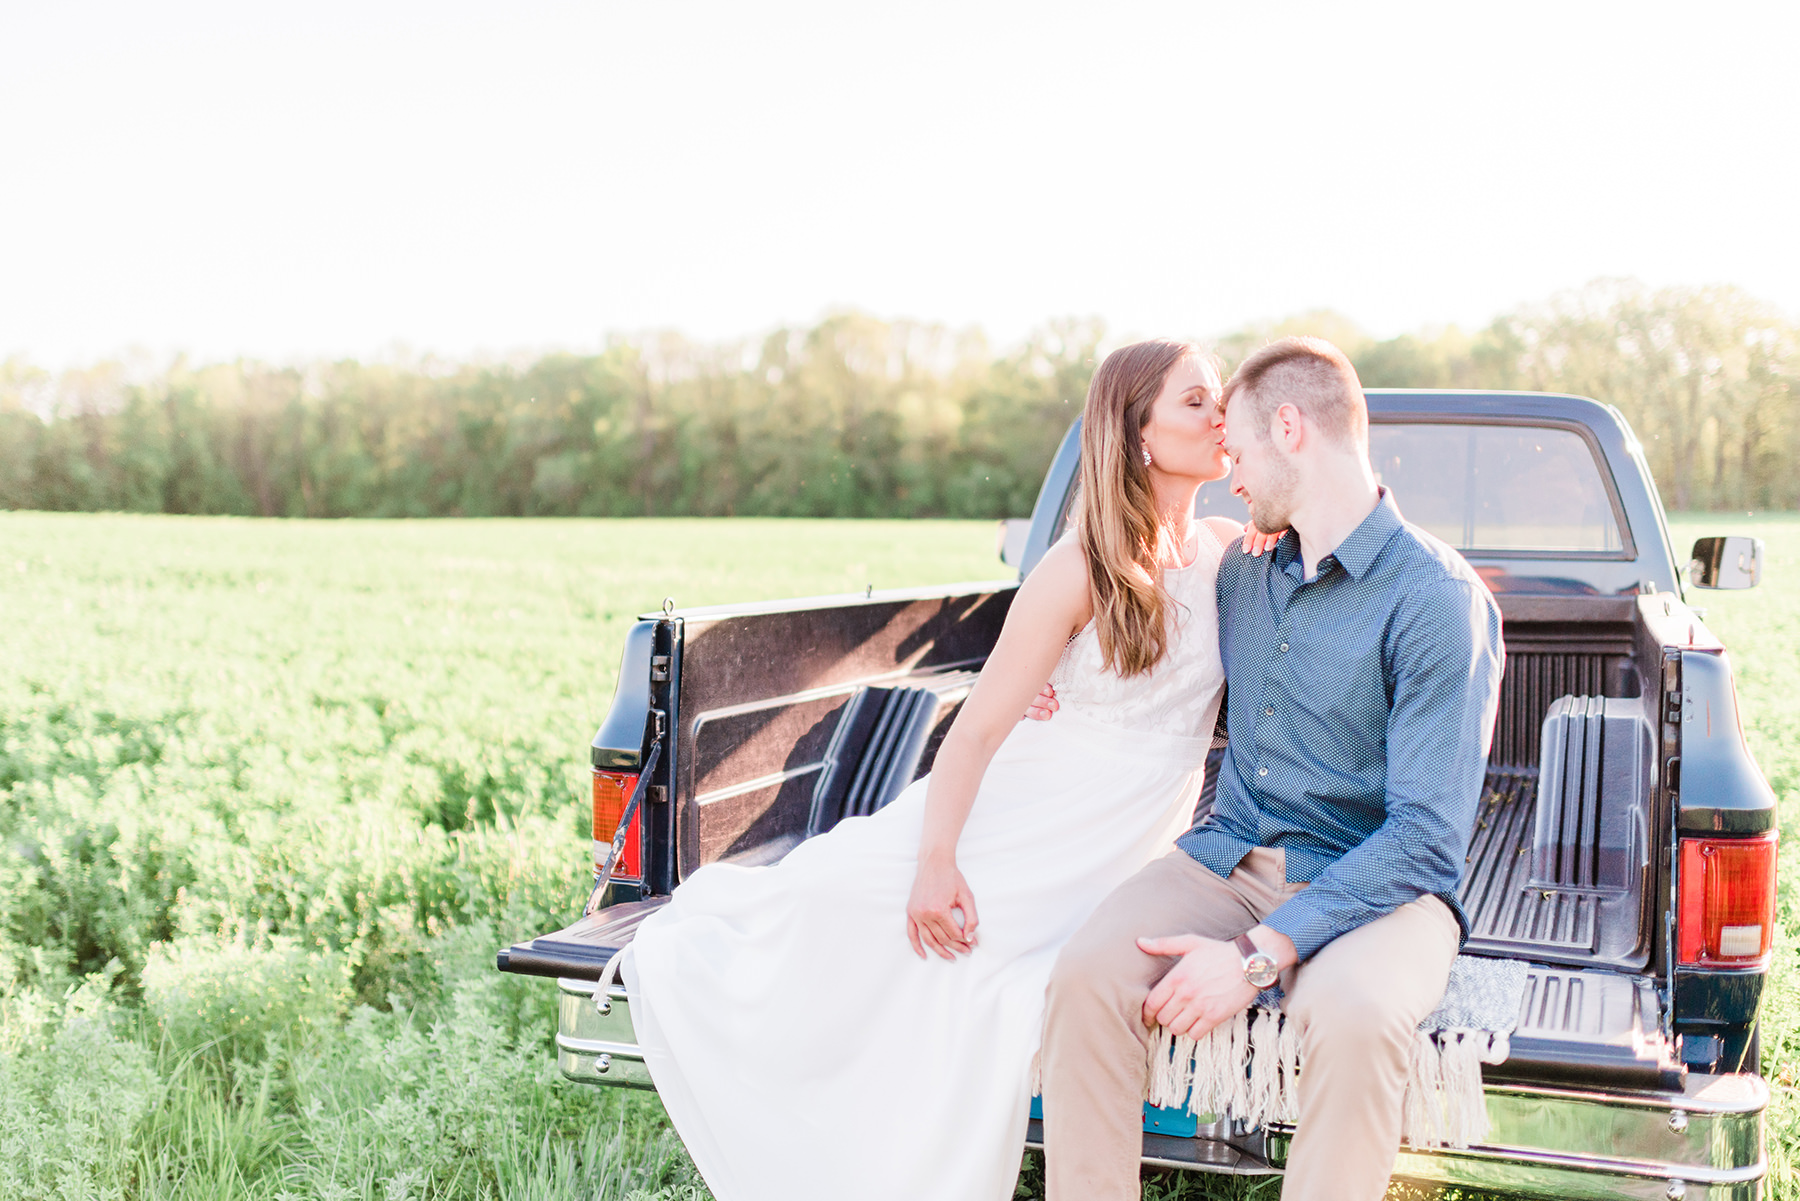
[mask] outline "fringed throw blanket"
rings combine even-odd
[[[1443,1001],[1420,1023],[1413,1047],[1404,1104],[1403,1139],[1414,1148],[1465,1147],[1482,1140],[1489,1130],[1480,1065],[1505,1062],[1527,979],[1524,962],[1460,955],[1453,963]],[[1298,1114],[1299,1040],[1297,1026],[1279,1011],[1279,992],[1265,989],[1251,1009],[1218,1026],[1198,1041],[1160,1029],[1152,1050],[1146,1099],[1158,1107],[1185,1107],[1194,1114],[1225,1115],[1254,1126],[1271,1121],[1295,1122]]]

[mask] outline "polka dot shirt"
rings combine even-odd
[[[1226,670],[1228,746],[1220,766],[1215,807],[1178,845],[1222,878],[1255,846],[1284,849],[1289,881],[1309,883],[1264,922],[1292,939],[1303,961],[1334,938],[1429,893],[1443,898],[1468,932],[1456,895],[1483,781],[1504,660],[1499,610],[1480,578],[1450,546],[1405,522],[1385,488],[1375,509],[1306,580],[1296,533],[1260,558],[1229,550],[1217,578],[1221,649]]]

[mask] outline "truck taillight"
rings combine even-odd
[[[593,849],[595,872],[599,871],[604,864],[616,834],[620,820],[639,779],[638,774],[593,770]],[[621,853],[612,873],[613,880],[640,881],[642,876],[640,837],[642,804],[634,817]]]
[[[1777,837],[1773,832],[1762,836],[1735,839],[1683,838],[1680,845],[1680,872],[1677,938],[1679,963],[1686,966],[1752,967],[1766,961],[1771,948],[1776,885]]]

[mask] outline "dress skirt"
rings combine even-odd
[[[1059,950],[1106,894],[1168,848],[1190,822],[1210,739],[1128,730],[1065,709],[1049,722],[1021,722],[994,755],[958,845],[958,861],[979,912],[978,947],[955,962],[918,958],[907,939],[905,910],[914,879],[927,781],[921,778],[875,815],[848,819],[768,867],[711,864],[696,871],[638,931],[621,965],[636,1035],[666,1110],[717,1201],[888,1199],[895,1201],[1003,1201],[1013,1195],[1028,1118],[1033,1060],[1039,1046],[1046,984]]]

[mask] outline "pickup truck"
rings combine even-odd
[[[1370,391],[1372,463],[1408,518],[1462,551],[1502,609],[1507,658],[1496,728],[1461,894],[1473,931],[1464,953],[1524,961],[1528,979],[1506,1062],[1482,1068],[1491,1132],[1471,1148],[1401,1149],[1395,1176],[1417,1188],[1561,1198],[1749,1199],[1763,1196],[1767,1087],[1758,1070],[1757,1012],[1771,958],[1776,860],[1776,800],[1744,745],[1728,654],[1685,600],[1689,588],[1747,587],[1759,579],[1763,549],[1754,538],[1705,538],[1679,560],[1641,446],[1616,408],[1573,396],[1515,393]],[[621,988],[594,996],[604,963],[687,875],[710,861],[768,864],[846,817],[875,812],[924,771],[995,641],[1017,585],[1065,529],[1076,475],[1078,436],[1072,428],[1049,467],[1030,520],[1011,523],[1006,538],[1017,580],[650,613],[627,633],[616,695],[591,744],[595,889],[572,925],[499,951],[500,970],[553,978],[560,995],[558,1066],[572,1082],[650,1089]],[[1153,1166],[1239,1174],[1279,1173],[1293,1132],[1146,1107],[1143,1159]],[[1198,509],[1241,517],[1243,508],[1225,480],[1202,489]]]

